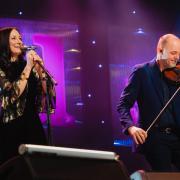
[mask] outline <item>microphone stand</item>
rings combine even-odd
[[[48,78],[50,79],[53,84],[53,85],[57,85],[58,84],[53,77],[45,68],[39,61],[37,61],[35,62],[39,64],[38,65],[42,68],[43,72],[44,73],[48,76],[42,79],[45,81],[46,81],[46,110],[47,114],[46,112],[47,118],[47,133],[48,145],[52,146],[53,145],[52,140],[52,133],[51,124],[49,107],[50,107],[49,101],[49,97],[48,90],[49,82]]]
[[[174,98],[179,91],[180,89],[180,85],[175,92],[168,101],[165,105],[161,110],[160,112],[153,121],[147,129],[146,132],[147,134],[152,127],[157,121],[162,114],[167,108],[168,106]]]

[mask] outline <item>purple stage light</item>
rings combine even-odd
[[[136,13],[135,9],[134,11],[132,11],[133,14],[137,14]]]
[[[142,28],[138,28],[136,32],[136,34],[145,34],[144,30]]]
[[[93,39],[92,44],[96,44],[96,41],[94,40]]]
[[[83,106],[85,104],[82,102],[78,102],[77,101],[76,106]]]
[[[66,112],[66,108],[65,89],[64,68],[64,64],[63,47],[63,42],[61,38],[56,37],[43,34],[34,34],[33,37],[33,44],[39,45],[42,49],[42,53],[44,61],[46,67],[53,76],[56,81],[58,82],[58,86],[56,86],[57,96],[56,109],[56,113],[57,115],[53,123],[57,124],[61,123],[59,121],[67,114]]]
[[[69,71],[73,66],[80,67],[79,60],[77,53],[69,53],[68,55],[64,53],[64,49],[69,49],[72,47],[79,50],[78,43],[78,38],[75,32],[78,28],[76,25],[66,24],[61,24],[37,21],[32,21],[16,19],[2,18],[0,20],[0,26],[3,27],[10,26],[18,28],[22,34],[23,38],[24,45],[30,45],[32,44],[37,45],[38,48],[36,50],[39,55],[43,57],[45,67],[59,84],[56,87],[56,97],[57,95],[56,103],[56,107],[55,114],[51,114],[51,125],[65,125],[75,123],[75,119],[81,119],[81,114],[75,114],[74,108],[77,108],[76,103],[73,98],[77,97],[81,98],[81,92],[76,90],[80,88],[79,71],[73,72],[75,71]],[[76,94],[71,95],[67,90],[74,86],[78,81],[77,88],[73,90]],[[46,114],[41,114],[42,122],[46,122]],[[69,75],[65,77],[66,73]]]

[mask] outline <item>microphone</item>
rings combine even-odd
[[[35,50],[37,47],[33,45],[27,46],[28,45],[24,45],[20,48],[24,51],[26,51]]]
[[[39,61],[36,61],[34,62],[39,64],[39,65],[46,74],[48,76],[49,76],[55,86],[56,85],[58,84],[56,80],[55,81],[53,77],[45,68]],[[26,45],[22,45],[21,48],[22,51],[26,52],[27,51],[34,50],[38,47],[33,45],[28,46]]]

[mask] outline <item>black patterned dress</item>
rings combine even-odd
[[[41,81],[37,73],[34,69],[32,70],[28,80],[26,88],[20,96],[17,95],[19,91],[17,86],[19,79],[20,81],[21,74],[26,64],[26,62],[22,60],[20,61],[8,63],[8,70],[0,65],[0,80],[1,96],[0,94],[1,99],[0,128],[0,164],[6,161],[14,156],[18,155],[18,148],[20,144],[36,144],[47,145],[46,138],[39,116],[39,111],[45,111],[42,106],[41,102],[43,98],[42,92]],[[54,106],[55,93],[53,85],[48,87],[48,91],[50,95],[50,107],[49,111],[53,112]]]

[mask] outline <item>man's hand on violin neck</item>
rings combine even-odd
[[[128,128],[128,132],[131,137],[132,137],[136,144],[143,144],[145,141],[147,137],[147,131],[146,133],[143,129],[133,126],[132,126]]]

